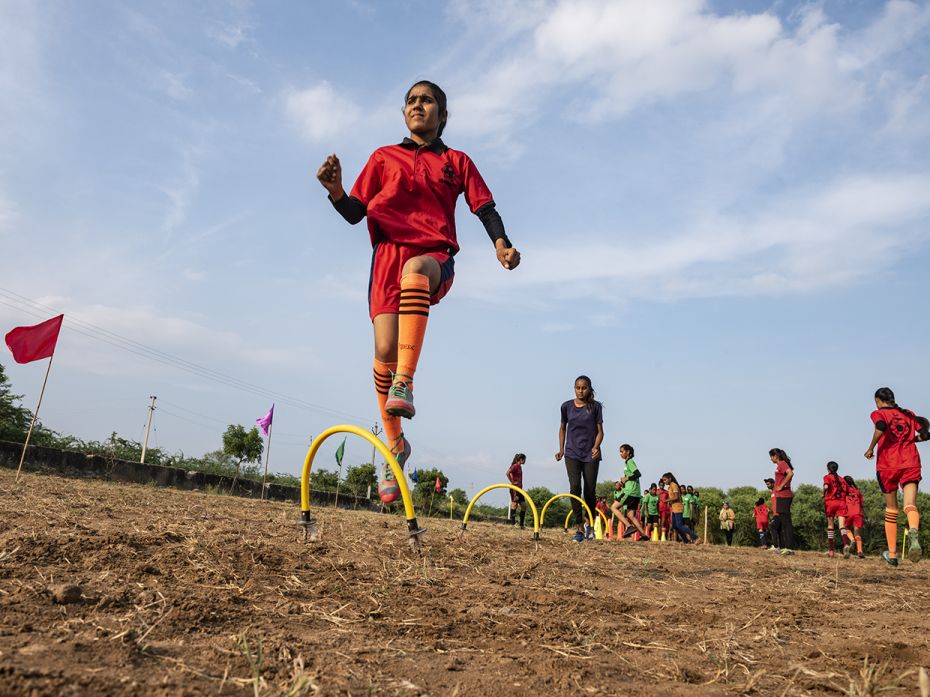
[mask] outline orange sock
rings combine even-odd
[[[857,549],[857,553],[861,554],[863,551],[863,543],[862,539],[860,535],[856,535],[855,537],[855,541]]]
[[[385,410],[385,405],[392,380],[392,374],[396,369],[397,363],[385,363],[375,358],[374,363],[374,382],[381,416],[388,447],[392,447],[402,431],[400,423],[400,417],[387,414]]]
[[[907,519],[908,528],[915,529],[919,528],[919,513],[917,507],[913,505],[905,505],[903,509]]]
[[[854,544],[855,540],[856,539],[854,535],[853,530],[849,529],[847,529],[847,535],[849,542],[849,544]]]
[[[413,381],[425,334],[429,314],[430,300],[429,278],[422,274],[408,274],[402,277],[398,323],[398,363],[397,374],[406,376],[408,383]]]
[[[885,531],[889,554],[892,558],[896,558],[897,526],[898,509],[894,509],[886,508],[885,513]]]

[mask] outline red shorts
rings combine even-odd
[[[663,523],[668,520],[668,506],[663,506],[659,505],[659,514],[660,518]]]
[[[830,518],[838,516],[846,517],[846,504],[844,499],[826,499],[824,503],[825,505],[826,516]]]
[[[369,313],[372,320],[379,314],[398,314],[400,299],[400,284],[403,266],[409,259],[420,256],[431,256],[440,264],[440,283],[435,292],[431,294],[430,304],[435,305],[445,296],[451,287],[454,279],[454,259],[448,250],[427,249],[381,241],[373,249],[369,286]]]
[[[896,491],[899,486],[902,488],[907,484],[912,483],[918,483],[922,480],[921,473],[921,467],[919,466],[905,468],[881,470],[877,470],[877,477],[880,489],[884,493],[891,493]]]
[[[846,518],[846,523],[847,529],[859,528],[860,529],[864,527],[864,521],[862,513],[858,513]]]

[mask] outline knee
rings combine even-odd
[[[427,266],[428,264],[423,257],[414,257],[407,260],[402,267],[402,275],[415,274],[421,274],[426,275],[428,274],[428,270]]]
[[[396,363],[397,359],[397,342],[389,339],[381,337],[376,337],[374,348],[375,359],[383,363]]]

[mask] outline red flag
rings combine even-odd
[[[435,491],[437,492],[441,492],[441,482],[439,476],[437,476],[435,484]]]
[[[6,334],[5,339],[7,345],[17,363],[27,363],[42,359],[51,357],[55,350],[64,315],[60,315],[36,325],[23,327],[16,327]]]

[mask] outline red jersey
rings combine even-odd
[[[846,497],[845,497],[847,513],[847,517],[851,517],[862,514],[863,500],[863,496],[860,490],[852,487],[847,487]]]
[[[458,251],[454,214],[457,197],[462,193],[473,214],[494,199],[474,164],[466,154],[446,147],[439,138],[419,148],[414,141],[406,137],[403,143],[379,148],[371,155],[349,194],[365,205],[372,246],[384,241],[431,250],[448,250],[451,255]]]
[[[506,474],[510,483],[520,488],[523,486],[523,478],[522,465],[519,463],[513,463],[508,469]]]
[[[754,513],[757,529],[762,529],[767,528],[769,519],[769,509],[764,503],[754,508]]]
[[[824,500],[841,500],[846,496],[847,486],[845,480],[838,476],[829,473],[822,478],[825,486],[824,495]]]
[[[890,470],[919,468],[921,463],[915,440],[919,427],[916,414],[908,410],[885,407],[871,412],[871,421],[883,433],[877,443],[877,459],[876,466],[878,470]]]
[[[775,481],[775,488],[773,491],[773,498],[791,498],[793,495],[790,486],[790,482],[783,490],[778,490],[778,487],[782,486],[787,478],[788,473],[792,471],[786,461],[780,460],[779,459],[774,477]]]
[[[659,503],[659,507],[665,509],[668,505],[668,499],[669,495],[667,489],[658,489]]]

